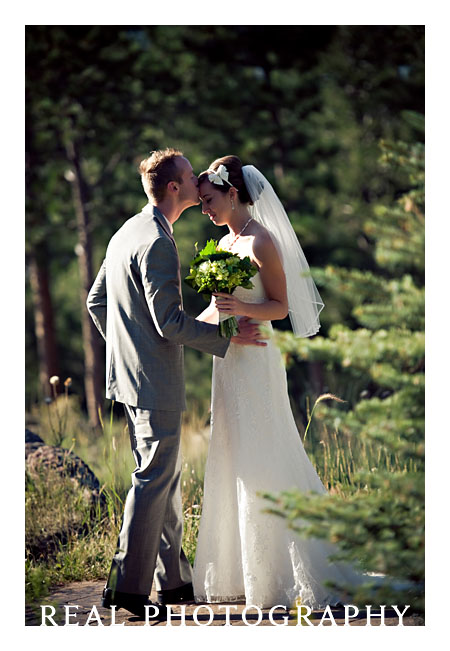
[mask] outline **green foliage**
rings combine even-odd
[[[424,250],[424,201],[423,146],[418,142],[408,146],[404,143],[382,142],[382,164],[403,180],[404,185],[393,204],[378,202],[364,229],[373,237],[376,267],[372,272],[328,267],[322,276],[323,281],[329,281],[329,289],[348,302],[356,322],[364,327],[332,326],[328,338],[318,337],[308,340],[297,340],[283,332],[278,339],[284,352],[306,360],[319,360],[337,375],[358,383],[358,393],[350,398],[348,409],[321,406],[316,419],[348,440],[352,450],[360,440],[377,447],[394,460],[391,466],[377,463],[371,468],[355,474],[345,498],[341,495],[318,496],[289,493],[270,498],[275,504],[273,511],[287,518],[289,525],[310,535],[336,542],[339,558],[361,563],[366,571],[387,574],[383,587],[353,590],[353,603],[403,603],[422,613],[424,609],[424,320],[423,266]]]

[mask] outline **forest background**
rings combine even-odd
[[[48,441],[66,445],[82,456],[84,435],[90,446],[89,463],[100,466],[99,434],[106,419],[122,420],[121,408],[104,400],[104,343],[86,313],[85,300],[113,232],[147,203],[136,167],[154,149],[172,146],[182,149],[198,174],[216,157],[232,153],[261,170],[270,180],[284,204],[309,261],[325,305],[319,337],[299,342],[290,337],[288,320],[274,323],[287,366],[291,403],[302,439],[317,397],[332,392],[344,403],[320,403],[306,441],[328,488],[348,495],[345,514],[339,511],[335,539],[344,543],[348,519],[361,519],[359,499],[362,487],[372,486],[376,501],[369,510],[365,493],[367,530],[352,537],[361,559],[361,539],[377,542],[379,571],[387,551],[403,550],[392,572],[416,582],[418,596],[423,588],[423,544],[424,210],[423,186],[424,100],[424,28],[420,26],[31,26],[26,29],[26,423]],[[186,348],[187,428],[201,430],[207,426],[210,395],[211,357]],[[185,212],[174,227],[184,277],[196,243],[224,235],[196,206]],[[183,289],[185,311],[196,316],[205,304],[187,285]],[[58,403],[69,405],[77,426],[55,427]],[[293,521],[299,517],[298,502],[282,505]],[[365,471],[381,470],[376,478],[358,477],[363,465]],[[389,512],[393,492],[406,498]],[[59,385],[49,385],[52,375],[60,378]]]

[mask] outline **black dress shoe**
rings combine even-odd
[[[102,598],[102,606],[108,609],[115,604],[117,610],[124,608],[141,619],[145,619],[145,606],[153,606],[157,612],[156,616],[153,616],[153,610],[149,610],[149,620],[166,621],[167,617],[167,609],[163,604],[155,603],[149,600],[147,596],[114,591],[110,588],[104,588]]]
[[[177,588],[169,590],[157,591],[157,604],[163,605],[170,604],[176,604],[184,602],[190,602],[194,601],[194,596],[192,583],[188,583],[190,584],[185,584]]]

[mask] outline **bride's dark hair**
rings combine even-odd
[[[239,194],[239,199],[241,203],[248,203],[252,205],[252,202],[247,190],[244,180],[242,170],[243,165],[239,157],[234,155],[229,155],[217,159],[209,166],[208,170],[201,173],[198,177],[199,184],[208,179],[208,174],[212,171],[217,171],[220,165],[224,165],[229,175],[228,179],[234,188],[235,187]],[[227,182],[222,185],[218,184],[213,184],[216,189],[224,193],[228,193],[230,186]]]

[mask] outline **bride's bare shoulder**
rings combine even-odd
[[[252,257],[259,268],[265,267],[264,268],[273,270],[281,268],[281,259],[278,250],[270,233],[265,227],[258,223],[258,232],[255,231],[252,243]]]
[[[273,253],[275,249],[273,241],[271,236],[268,230],[262,225],[256,222],[255,221],[253,236],[254,236],[252,245],[253,251],[257,257],[274,254]]]

